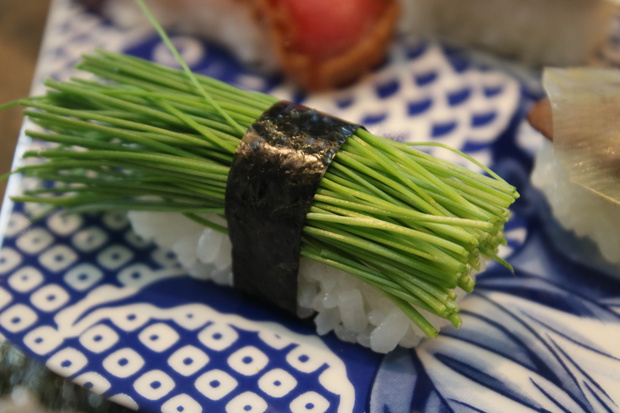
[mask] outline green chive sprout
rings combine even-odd
[[[46,95],[19,100],[28,117],[44,131],[26,131],[33,139],[56,143],[54,147],[26,152],[24,158],[41,158],[45,161],[23,166],[13,172],[55,183],[13,197],[13,201],[44,203],[76,213],[114,209],[160,211],[181,213],[207,227],[226,233],[226,227],[209,220],[205,214],[224,215],[224,197],[229,168],[238,143],[254,120],[279,100],[266,94],[240,89],[208,77],[168,68],[134,57],[101,50],[83,57],[77,68],[96,76],[94,80],[74,79],[64,82],[49,79],[45,83],[49,90]],[[482,259],[494,259],[507,266],[497,255],[499,246],[505,243],[503,228],[509,216],[509,207],[519,195],[514,187],[480,164],[488,174],[480,174],[458,165],[438,159],[407,144],[379,137],[360,127],[342,146],[322,180],[306,219],[301,253],[303,257],[343,270],[383,292],[429,337],[437,336],[437,330],[418,310],[423,310],[448,320],[457,328],[461,323],[455,289],[471,292],[475,284],[471,271],[478,270]]]

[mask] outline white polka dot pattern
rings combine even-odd
[[[39,256],[39,261],[44,268],[51,272],[56,273],[66,269],[72,265],[77,260],[78,256],[76,252],[67,246],[62,245],[58,245],[49,249]]]
[[[161,411],[164,413],[170,412],[171,413],[201,413],[203,410],[200,404],[190,396],[186,394],[179,394],[179,395],[172,397],[164,403],[163,402]]]
[[[218,351],[224,350],[233,344],[238,339],[238,333],[231,327],[222,323],[215,323],[208,326],[199,333],[198,338],[205,346],[213,350]]]
[[[31,230],[27,231],[17,239],[17,245],[20,250],[28,254],[36,254],[40,252],[52,244],[54,238],[49,232],[44,229],[40,228],[36,228]]]
[[[127,217],[124,213],[116,211],[117,212],[108,212],[103,215],[103,223],[108,229],[115,230],[121,230],[127,227],[128,223]]]
[[[111,328],[105,325],[101,324],[92,327],[82,333],[79,339],[80,342],[85,348],[94,353],[100,353],[114,346],[119,340],[119,335]]]
[[[160,370],[152,370],[146,373],[145,373],[136,380],[133,385],[137,393],[150,400],[158,400],[170,393],[175,386],[174,381],[167,374]]]
[[[21,268],[17,271],[12,274],[8,279],[9,286],[14,290],[18,292],[24,293],[28,292],[32,290],[41,284],[44,280],[42,273],[37,269],[33,267],[27,266]]]
[[[111,319],[114,323],[117,326],[123,330],[131,332],[140,328],[146,324],[150,318],[148,314],[139,311],[135,311],[123,312],[116,312],[112,314]]]
[[[46,364],[47,367],[56,372],[62,376],[71,376],[83,369],[88,363],[87,357],[81,352],[75,348],[67,347],[53,354],[48,360]]]
[[[268,331],[264,332],[261,332],[259,336],[262,340],[270,346],[276,349],[280,350],[292,344],[292,342],[289,337],[284,336]]]
[[[174,310],[172,317],[172,320],[181,327],[188,330],[195,330],[200,328],[207,324],[210,320],[207,314],[201,311],[202,307],[198,304],[190,304],[181,306]],[[203,339],[207,339],[205,336]]]
[[[252,392],[247,391],[240,394],[230,401],[226,406],[226,412],[229,413],[241,412],[256,413],[262,413],[267,410],[268,406],[265,400],[256,394]]]
[[[258,384],[259,388],[265,393],[271,397],[280,398],[290,393],[297,385],[297,380],[289,373],[282,369],[277,368],[269,371],[266,373],[259,379]]]
[[[122,246],[118,245],[114,245],[107,248],[97,255],[97,260],[100,265],[106,269],[111,270],[115,270],[121,267],[127,263],[132,257],[132,252],[128,249]]]
[[[209,356],[197,347],[191,345],[187,345],[175,351],[168,360],[168,364],[178,373],[184,376],[191,376],[203,368],[209,361]]]
[[[67,236],[72,234],[81,226],[82,222],[82,217],[75,215],[64,215],[61,213],[55,213],[48,218],[47,223],[50,230],[56,234],[62,236]]]
[[[238,382],[229,374],[221,370],[214,369],[203,374],[196,380],[195,385],[198,390],[207,398],[216,401],[221,399],[227,395],[237,387]]]
[[[0,309],[1,309],[7,305],[12,301],[12,297],[10,293],[5,289],[1,287],[0,288]]]
[[[38,317],[35,311],[23,304],[15,304],[4,311],[0,316],[0,325],[6,330],[13,333],[20,332],[27,329],[35,323]]]
[[[105,244],[108,239],[108,235],[105,231],[98,227],[90,227],[83,230],[78,231],[72,238],[72,243],[75,248],[83,252],[90,252],[96,250]]]
[[[50,326],[40,326],[30,331],[24,338],[24,342],[31,350],[40,355],[45,355],[57,349],[64,341],[63,336],[54,328]]]
[[[245,376],[251,376],[259,373],[268,363],[268,357],[255,347],[249,346],[245,346],[228,357],[228,365],[237,372]]]
[[[323,413],[327,410],[329,406],[329,402],[322,396],[315,392],[311,391],[303,394],[298,397],[291,403],[290,408],[292,413]]]
[[[100,374],[96,372],[85,372],[74,378],[73,381],[77,384],[97,394],[102,394],[106,392],[111,386],[110,382],[107,380]]]
[[[9,237],[13,237],[15,236],[30,225],[30,221],[24,214],[20,213],[13,213],[10,217],[5,232],[5,236]]]
[[[70,297],[64,288],[57,284],[48,284],[35,291],[31,296],[31,302],[33,306],[44,312],[51,312],[56,310],[63,306],[68,302]]]
[[[106,357],[103,361],[103,366],[111,375],[121,378],[125,378],[133,375],[139,371],[144,366],[145,362],[143,358],[134,350],[130,348],[124,348],[119,350],[118,350]]]
[[[302,347],[296,347],[291,351],[287,354],[286,359],[289,363],[298,370],[306,373],[310,373],[315,371],[323,365],[324,361],[317,357],[306,349]]]
[[[93,265],[84,263],[76,266],[65,273],[64,280],[69,286],[78,291],[84,291],[91,288],[103,278],[103,273],[100,269]]]
[[[21,263],[22,259],[21,255],[15,250],[7,247],[7,248],[0,249],[0,274],[6,274],[11,271]]]
[[[175,330],[163,323],[158,323],[150,325],[140,332],[138,336],[141,342],[151,350],[157,352],[162,352],[166,350],[176,343],[179,339],[179,335]]]

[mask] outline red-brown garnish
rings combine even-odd
[[[395,0],[266,0],[256,2],[257,10],[270,32],[277,55],[286,74],[304,88],[316,90],[333,88],[355,80],[383,60],[394,32],[399,6]]]
[[[530,110],[527,116],[528,120],[532,126],[550,140],[553,140],[553,125],[551,104],[548,98],[538,100]]]

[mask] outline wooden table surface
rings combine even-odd
[[[49,7],[49,0],[0,0],[0,104],[28,95],[33,77],[42,36]],[[8,172],[12,162],[16,142],[22,122],[21,109],[16,107],[0,112],[0,174]],[[0,186],[0,206],[4,197],[5,185],[3,182]]]

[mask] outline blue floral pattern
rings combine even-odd
[[[565,259],[548,247],[549,241],[542,233],[533,233],[527,244],[511,261],[516,267],[515,277],[508,277],[502,271],[490,270],[479,283],[475,293],[464,302],[463,326],[460,330],[443,333],[438,340],[425,342],[414,351],[399,350],[385,358],[374,385],[371,412],[404,411],[382,388],[386,386],[393,392],[400,391],[388,382],[393,382],[415,397],[410,404],[412,411],[562,411],[571,412],[618,411],[620,352],[617,346],[620,318],[617,308],[620,286],[586,268],[562,265]],[[394,371],[408,369],[409,382],[393,379]]]
[[[38,206],[6,203],[0,221],[0,331],[7,339],[60,374],[116,402],[147,412],[249,411],[335,412],[484,411],[620,411],[620,327],[620,285],[605,274],[571,261],[550,239],[548,209],[544,200],[528,182],[538,135],[527,132],[522,122],[524,111],[540,89],[505,67],[463,51],[412,38],[399,38],[385,63],[356,85],[325,94],[307,95],[298,92],[282,78],[248,72],[225,51],[187,36],[173,37],[193,70],[248,88],[264,91],[364,124],[374,132],[403,141],[438,141],[463,150],[494,169],[517,187],[523,197],[513,207],[513,217],[506,227],[507,245],[501,252],[515,268],[515,274],[496,264],[479,277],[477,288],[463,303],[463,328],[446,330],[437,339],[424,341],[416,348],[380,355],[360,346],[341,342],[332,335],[316,336],[313,326],[240,300],[236,291],[189,278],[173,254],[141,240],[131,229],[125,215],[112,212],[69,217],[57,212],[36,223],[28,218],[40,211]],[[35,84],[45,76],[64,78],[74,74],[71,68],[81,53],[101,47],[171,64],[164,46],[148,29],[137,27],[126,33],[82,11],[67,0],[55,1]],[[464,160],[445,150],[428,148],[429,152],[459,163]],[[10,187],[13,194],[33,183],[15,176]],[[18,151],[35,144],[22,137]]]

